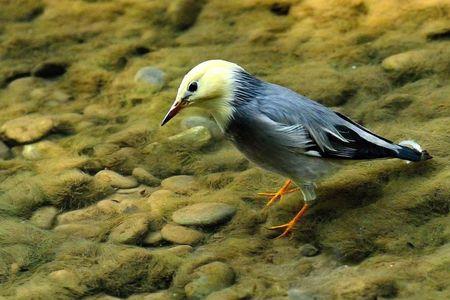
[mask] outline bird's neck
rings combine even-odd
[[[225,132],[228,126],[228,125],[232,118],[234,112],[234,108],[233,107],[230,103],[231,100],[225,99],[220,99],[211,101],[206,109],[210,112],[222,132]]]

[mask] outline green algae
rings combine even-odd
[[[8,142],[15,158],[0,161],[0,295],[15,299],[77,298],[102,293],[123,297],[133,294],[168,289],[182,295],[195,267],[217,260],[228,263],[237,273],[237,283],[226,289],[242,298],[287,299],[287,289],[300,287],[311,295],[344,299],[363,299],[381,297],[444,299],[449,292],[446,282],[448,266],[450,177],[448,128],[450,106],[448,21],[450,9],[446,1],[412,1],[406,5],[391,1],[264,1],[205,1],[196,19],[184,20],[175,15],[172,1],[47,1],[3,1],[0,16],[0,123],[31,113],[51,115],[58,125],[45,140],[51,140],[64,150],[36,160],[28,160],[22,154],[23,146]],[[289,220],[301,206],[298,194],[289,195],[269,209],[261,211],[265,199],[255,193],[275,189],[284,179],[256,168],[226,142],[220,140],[201,147],[169,142],[166,138],[181,132],[180,119],[205,112],[185,111],[163,128],[158,126],[174,97],[179,83],[186,71],[202,60],[220,58],[234,61],[261,78],[286,86],[350,116],[376,132],[393,140],[415,139],[435,157],[431,162],[407,165],[398,161],[361,162],[344,168],[318,185],[319,204],[299,225],[291,240],[271,240],[276,234],[266,228]],[[213,201],[234,204],[239,210],[230,222],[217,228],[198,228],[207,234],[207,243],[184,258],[170,253],[157,254],[135,242],[136,246],[115,245],[106,241],[111,230],[133,215],[126,212],[103,213],[94,204],[116,192],[110,187],[101,185],[90,175],[107,168],[129,176],[138,165],[159,178],[182,174],[195,175],[201,189],[189,195],[172,194],[163,199],[159,216],[152,216],[149,228],[158,231],[175,209],[198,202]],[[62,213],[94,208],[91,217],[72,223],[99,229],[90,241],[77,237],[72,240],[57,230],[39,230],[28,221],[36,208],[54,204]],[[135,72],[148,64],[166,72],[164,85],[160,91],[133,79]],[[59,60],[68,66],[65,74],[52,80],[38,78],[26,79],[40,63]],[[315,244],[323,253],[315,258],[302,258],[298,249],[305,242]],[[148,198],[142,197],[135,201],[137,209],[148,209]],[[393,62],[385,59],[398,53],[406,57]],[[288,8],[287,14],[273,8],[275,4]]]

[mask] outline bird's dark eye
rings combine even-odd
[[[188,87],[188,91],[191,92],[195,92],[198,88],[198,83],[195,81],[191,83],[190,84]]]

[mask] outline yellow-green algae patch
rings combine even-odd
[[[105,294],[123,298],[161,291],[171,299],[185,299],[185,286],[197,278],[196,268],[221,261],[233,269],[235,281],[231,286],[211,294],[211,299],[290,299],[305,298],[356,299],[392,298],[443,299],[450,295],[448,280],[450,229],[450,177],[448,125],[450,121],[450,4],[444,0],[399,2],[362,0],[133,1],[58,0],[24,1],[3,0],[0,4],[0,125],[25,115],[40,115],[52,121],[53,127],[38,140],[24,145],[10,139],[4,139],[9,152],[0,163],[0,296],[10,299],[72,299]],[[281,84],[334,108],[391,140],[415,139],[435,157],[429,162],[414,164],[385,160],[347,164],[339,172],[319,183],[317,207],[298,225],[291,239],[277,239],[267,227],[288,221],[302,205],[299,194],[288,195],[269,209],[262,210],[265,200],[256,193],[275,190],[285,179],[257,168],[222,139],[204,137],[201,143],[169,137],[185,132],[181,120],[194,115],[208,116],[200,110],[185,111],[163,128],[158,125],[174,98],[182,76],[198,62],[218,58],[234,61],[262,79]],[[175,252],[168,241],[146,244],[146,234],[157,235],[176,209],[199,202],[223,202],[238,208],[232,220],[220,226],[196,226],[206,236],[201,244],[184,252]],[[141,185],[132,189],[120,189],[96,178],[95,173],[106,168],[127,177],[138,167],[161,179],[180,174],[193,176],[197,189],[184,193]],[[50,230],[39,229],[29,221],[40,207],[53,206],[58,210]],[[133,79],[137,72],[148,65],[164,72],[164,83],[158,87]],[[300,249],[307,243],[320,254],[306,258]],[[62,72],[48,77],[42,67],[61,66]],[[197,16],[181,12],[195,10]]]

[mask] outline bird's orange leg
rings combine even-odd
[[[308,209],[309,206],[306,202],[301,209],[292,220],[285,224],[279,225],[268,228],[272,230],[275,229],[285,228],[284,231],[278,238],[283,237],[288,235],[289,233],[306,212]]]
[[[281,200],[282,196],[286,194],[294,192],[299,190],[299,188],[297,188],[289,189],[290,184],[291,186],[292,180],[288,179],[284,184],[277,192],[273,193],[270,192],[258,193],[258,195],[265,196],[269,196],[270,198],[271,199],[267,202],[266,207],[270,206],[271,205],[278,200]]]

